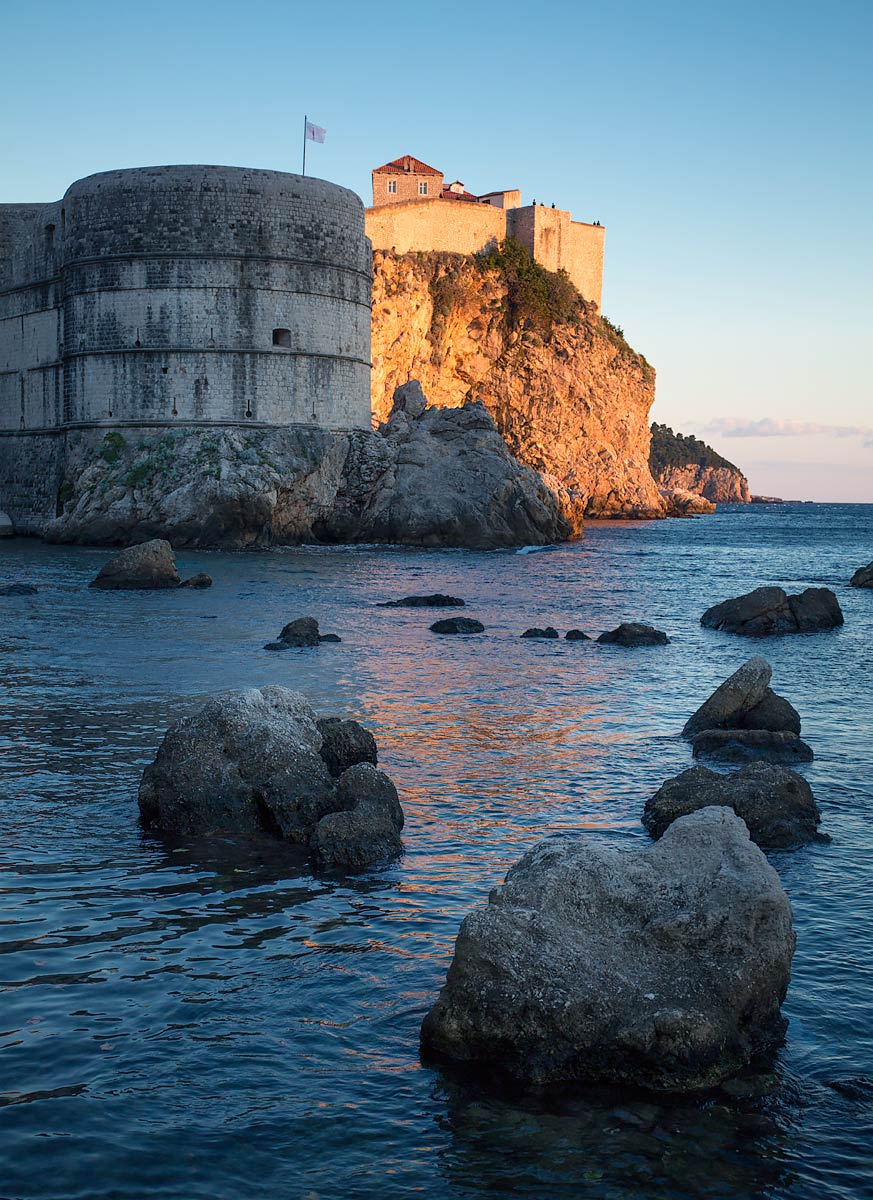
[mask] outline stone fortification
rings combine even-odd
[[[369,426],[370,290],[371,269],[361,201],[353,193],[320,180],[276,172],[208,166],[147,168],[103,173],[75,182],[58,204],[0,206],[0,432],[15,435],[91,424],[252,422],[273,425],[303,423],[343,429]]]
[[[518,240],[536,262],[553,271],[565,270],[578,292],[599,311],[601,306],[605,230],[602,225],[573,221],[569,212],[540,204],[522,205],[518,189],[506,189],[477,196],[469,192],[459,180],[445,187],[443,173],[409,154],[373,170],[373,205],[366,213],[366,229],[374,249],[398,253],[433,252],[471,254],[491,249],[509,236]]]
[[[491,205],[442,200],[434,201],[408,200],[368,209],[366,213],[366,229],[374,250],[392,251],[399,254],[430,251],[469,254],[491,249],[508,236],[516,238],[536,261],[551,270],[565,270],[580,293],[599,310],[601,306],[605,227],[573,221],[568,211],[533,205],[504,209]]]

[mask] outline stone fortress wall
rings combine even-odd
[[[0,205],[0,438],[93,425],[249,423],[273,425],[314,424],[334,429],[370,428],[370,305],[372,266],[361,201],[351,192],[320,180],[271,171],[198,166],[148,168],[101,173],[73,184],[61,202],[43,205]],[[21,457],[7,446],[7,462]]]
[[[605,227],[571,220],[571,212],[535,204],[522,206],[520,192],[514,189],[473,196],[459,184],[443,187],[443,174],[409,155],[373,171],[373,206],[366,210],[366,230],[374,249],[404,254],[417,251],[436,251],[471,254],[490,249],[508,236],[518,239],[536,261],[552,271],[565,270],[583,297],[601,309]],[[424,197],[417,192],[422,183],[429,189]]]

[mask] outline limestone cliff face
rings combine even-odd
[[[484,269],[469,257],[442,253],[400,254],[378,251],[374,254],[372,403],[375,420],[385,420],[395,388],[412,377],[420,380],[431,403],[448,409],[473,399],[485,403],[512,453],[550,480],[575,531],[579,533],[583,517],[661,517],[669,511],[649,470],[649,412],[654,396],[654,371],[592,307],[579,302],[572,320],[538,331],[520,328],[512,319],[512,297],[506,276],[498,269]]]
[[[659,473],[658,482],[662,488],[679,489],[694,493],[715,503],[751,503],[751,495],[747,479],[736,467],[727,467],[702,466],[698,464],[689,464],[682,467],[667,467]]]
[[[740,469],[717,453],[713,448],[694,436],[675,433],[669,426],[652,424],[652,439],[650,453],[650,470],[662,489],[674,489],[694,493],[714,503],[751,503],[751,495],[747,479]]]

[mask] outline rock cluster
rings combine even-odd
[[[177,546],[240,548],[306,542],[387,542],[411,545],[487,548],[546,544],[567,539],[572,527],[559,511],[559,501],[538,472],[514,459],[484,405],[473,402],[452,411],[427,407],[408,387],[399,389],[396,407],[379,431],[333,432],[320,428],[179,430],[128,443],[120,433],[108,458],[101,455],[100,431],[83,431],[80,440],[68,446],[64,492],[70,494],[61,516],[47,523],[44,534],[48,540],[114,544],[164,537]]]
[[[525,1081],[612,1081],[670,1091],[711,1087],[746,1065],[755,1054],[780,1044],[786,1024],[779,1009],[787,990],[795,942],[790,905],[776,874],[735,813],[720,805],[677,819],[651,847],[623,851],[587,838],[549,838],[528,852],[489,897],[488,904],[463,920],[444,989],[421,1025],[423,1052],[459,1062],[492,1064]]]
[[[766,762],[754,762],[729,775],[721,775],[701,766],[696,766],[665,782],[654,796],[647,801],[641,822],[653,838],[658,839],[674,821],[699,809],[714,805],[729,807],[746,823],[753,841],[765,848],[787,848],[821,838],[818,832],[821,816],[810,787],[806,780],[791,770]]]
[[[139,790],[139,807],[144,827],[174,837],[200,837],[221,834],[266,835],[309,848],[320,863],[357,871],[400,853],[403,815],[393,783],[376,768],[376,746],[371,734],[353,721],[320,720],[302,695],[277,686],[228,693],[209,700],[198,712],[175,723],[165,735],[153,763],[145,768]]]
[[[765,757],[775,761],[799,762],[812,760],[813,754],[809,746],[800,739],[801,725],[800,716],[790,703],[770,689],[772,669],[766,660],[758,656],[749,660],[720,685],[715,691],[686,722],[682,732],[683,736],[692,740],[694,755],[713,754],[732,758]]]
[[[183,582],[178,574],[172,547],[168,541],[161,539],[153,539],[125,549],[104,564],[97,576],[89,586],[96,589],[114,590],[171,589],[182,587],[203,588],[211,586],[212,580],[207,574],[200,573]]]
[[[827,588],[810,588],[797,595],[788,596],[783,589],[776,587],[762,587],[742,596],[727,600],[708,609],[701,618],[701,624],[705,627],[752,637],[820,631],[843,625],[844,618],[835,594]]]

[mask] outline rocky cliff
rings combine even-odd
[[[741,470],[699,439],[675,433],[667,425],[652,424],[652,438],[650,454],[650,467],[652,474],[662,488],[682,490],[699,495],[715,503],[750,503],[751,497],[748,481]]]
[[[441,253],[374,253],[372,402],[375,419],[384,420],[395,387],[410,378],[420,379],[431,402],[447,409],[475,399],[484,402],[513,454],[549,478],[576,533],[585,517],[646,517],[667,515],[670,510],[649,471],[649,412],[654,396],[655,375],[651,366],[626,343],[622,334],[576,294],[566,277],[544,271],[507,244],[491,255],[474,257]]]
[[[51,541],[124,544],[162,536],[176,546],[239,548],[310,542],[388,542],[411,545],[492,548],[563,541],[570,532],[553,494],[535,471],[512,458],[485,407],[472,403],[452,412],[427,407],[420,388],[402,388],[397,406],[380,432],[332,432],[314,427],[212,429],[77,431],[68,436],[56,519],[46,520],[39,531]]]

